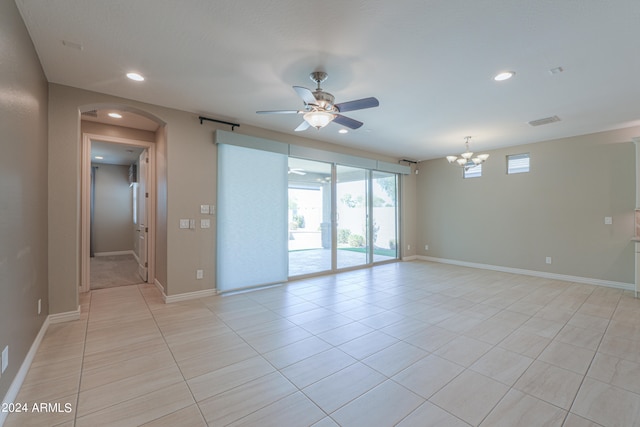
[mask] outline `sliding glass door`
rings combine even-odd
[[[397,174],[374,171],[372,173],[372,211],[373,219],[372,223],[373,255],[373,261],[376,262],[394,259],[398,258],[397,232],[398,228],[397,189]]]
[[[332,229],[331,225],[332,199],[332,164],[293,158],[289,158],[288,173],[288,238],[289,260],[289,276],[298,276],[332,270]]]
[[[218,182],[217,235],[217,289],[221,292],[231,291],[259,286],[285,282],[287,278],[286,238],[287,172],[287,154],[219,143],[218,148]]]
[[[285,282],[290,278],[365,266],[398,259],[398,174],[408,172],[408,168],[394,164],[258,138],[231,132],[216,131],[217,157],[217,238],[216,287],[219,292],[232,291]]]
[[[369,235],[368,192],[368,181],[369,171],[358,168],[336,165],[336,198],[337,254],[337,269],[359,266],[370,263],[369,256],[370,240]]]
[[[398,207],[397,198],[398,174],[348,166],[294,158],[290,157],[288,164],[288,246],[289,276],[293,277],[362,266],[397,259],[398,255]]]

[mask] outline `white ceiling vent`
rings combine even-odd
[[[544,118],[527,122],[531,126],[537,126],[544,125],[560,121],[561,119],[557,116],[552,116],[550,117]]]

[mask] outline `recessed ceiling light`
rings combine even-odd
[[[347,129],[341,129],[338,131],[340,134],[344,134],[348,133],[348,130]]]
[[[98,160],[101,160],[105,158],[102,156],[95,156],[94,158]]]
[[[496,75],[494,78],[495,81],[502,81],[507,80],[511,78],[515,75],[515,72],[513,71],[505,71],[507,72],[502,72]]]
[[[109,117],[118,119],[122,118],[122,115],[118,113],[112,112],[110,113],[108,113],[108,115]]]
[[[136,81],[144,81],[144,77],[143,76],[139,74],[134,72],[131,72],[126,74],[126,76],[130,79]]]

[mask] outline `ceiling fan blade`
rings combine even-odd
[[[270,110],[266,111],[258,111],[255,113],[262,114],[300,114],[304,113],[304,111],[296,110]]]
[[[374,97],[368,97],[370,98],[365,98],[357,100],[336,104],[335,105],[340,112],[344,112],[357,110],[375,107],[379,107],[379,101]]]
[[[298,86],[293,86],[293,88],[301,99],[302,98],[305,104],[310,105],[316,105],[317,101],[312,91],[307,88]]]
[[[364,124],[361,122],[342,115],[338,114],[334,118],[333,122],[344,126],[354,130],[359,128]]]
[[[295,129],[296,132],[301,131],[303,131],[309,128],[310,125],[309,124],[307,121],[304,121],[296,128]]]

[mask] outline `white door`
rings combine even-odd
[[[138,237],[139,259],[138,273],[145,282],[148,280],[148,217],[149,208],[148,210],[149,196],[147,187],[148,177],[148,149],[145,149],[139,158],[138,183],[137,205],[138,227]]]

